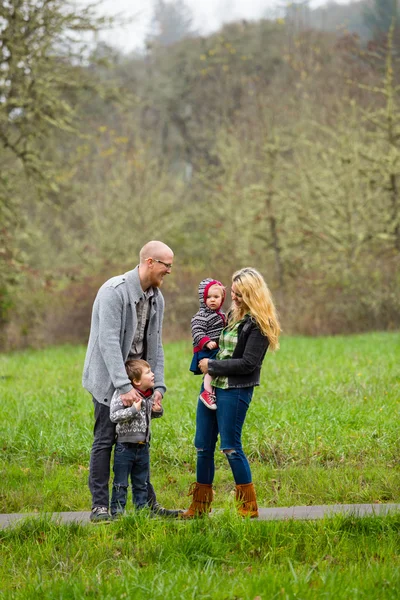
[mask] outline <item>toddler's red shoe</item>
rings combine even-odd
[[[212,410],[217,410],[216,400],[215,399],[215,395],[211,393],[206,390],[204,390],[199,396],[199,400],[208,408]]]

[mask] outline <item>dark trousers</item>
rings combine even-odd
[[[111,509],[111,514],[113,515],[124,512],[127,501],[128,482],[131,481],[133,503],[138,510],[148,506],[148,495],[147,484],[149,469],[149,443],[123,443],[117,442],[115,446],[113,472],[114,470],[114,479],[112,488]]]
[[[109,414],[110,411],[109,406],[99,403],[93,397],[95,423],[94,426],[94,439],[91,452],[89,474],[89,487],[92,497],[92,508],[96,506],[102,506],[109,507],[109,490],[110,466],[112,449],[115,442],[115,431],[116,425],[111,422]],[[148,498],[147,502],[150,507],[156,503],[156,495],[153,487],[150,482],[150,473],[148,473],[147,486],[148,494]]]

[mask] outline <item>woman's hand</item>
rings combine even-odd
[[[209,359],[205,358],[204,358],[199,361],[198,365],[200,369],[203,374],[207,374],[208,372],[208,365]]]

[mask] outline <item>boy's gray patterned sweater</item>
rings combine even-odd
[[[110,409],[110,420],[117,424],[116,430],[118,442],[127,442],[132,443],[145,442],[149,442],[150,436],[150,419],[163,416],[163,409],[159,412],[152,410],[153,404],[153,395],[146,397],[143,396],[142,404],[139,412],[133,404],[131,407],[125,407],[122,402],[118,390],[116,390],[112,397]]]

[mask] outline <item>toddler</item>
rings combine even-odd
[[[154,403],[153,398],[154,375],[148,362],[140,359],[126,361],[125,367],[129,378],[134,388],[139,392],[141,399],[128,408],[124,406],[117,389],[111,399],[110,412],[110,420],[117,424],[116,429],[117,439],[114,454],[114,479],[112,488],[111,513],[114,517],[123,513],[125,509],[127,498],[128,480],[130,476],[133,500],[136,509],[141,509],[148,506],[148,492],[147,483],[150,465],[149,451],[150,429],[150,419],[156,417],[162,417],[163,409],[160,403]]]
[[[221,282],[214,279],[208,278],[201,281],[199,285],[199,294],[200,308],[191,320],[191,326],[193,345],[193,356],[190,369],[194,374],[201,374],[198,364],[202,358],[215,358],[218,352],[218,342],[220,334],[225,325],[225,314],[220,310],[225,298],[225,289]],[[206,374],[203,381],[204,389],[199,398],[204,405],[213,410],[217,409],[214,392],[211,383],[211,376]]]

